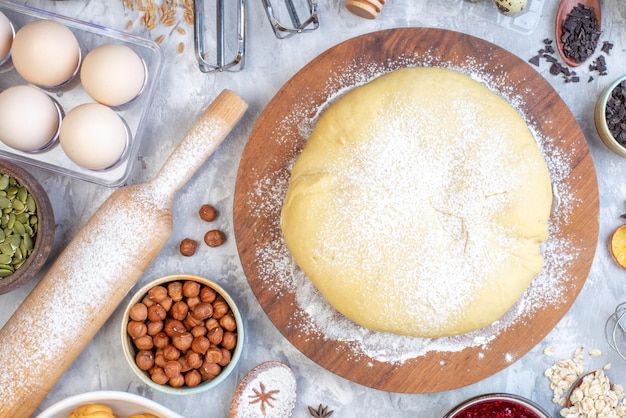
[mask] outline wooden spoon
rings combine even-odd
[[[564,52],[564,44],[562,40],[563,30],[562,25],[574,7],[580,4],[590,8],[593,8],[596,16],[598,31],[601,31],[601,0],[561,0],[556,15],[555,34],[557,47],[565,63],[571,67],[576,67],[584,63],[584,61],[579,62],[567,56]]]

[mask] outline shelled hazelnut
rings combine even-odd
[[[232,310],[224,298],[211,287],[192,280],[183,280],[156,286],[150,289],[143,298],[129,309],[126,331],[136,353],[135,360],[137,366],[148,374],[154,383],[175,387],[193,387],[218,376],[231,361],[237,342],[237,324]]]

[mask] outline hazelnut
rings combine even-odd
[[[197,304],[201,302],[199,296],[196,296],[192,297],[188,297],[186,300],[187,304],[191,310],[192,309],[197,305]]]
[[[209,303],[200,302],[193,307],[191,314],[195,319],[202,320],[209,318],[213,315],[213,306]]]
[[[228,350],[222,347],[221,349],[222,353],[222,357],[220,361],[218,361],[218,364],[223,367],[227,366],[231,361],[232,356],[231,351]]]
[[[148,322],[147,325],[147,334],[153,336],[159,333],[163,330],[164,325],[163,321],[156,321],[154,322]]]
[[[203,358],[202,354],[192,351],[188,351],[186,355],[186,361],[189,367],[194,368],[192,369],[197,369],[201,366],[203,362]]]
[[[202,377],[199,371],[197,370],[191,370],[185,374],[185,385],[189,387],[194,387],[201,383],[202,381]]]
[[[234,331],[237,327],[236,321],[233,315],[232,314],[228,314],[219,319],[219,322],[220,326],[225,330],[230,331]]]
[[[230,350],[234,349],[237,343],[237,334],[231,331],[226,331],[228,332],[224,332],[221,344],[224,349]]]
[[[195,338],[194,339],[191,345],[191,350],[194,352],[201,354],[205,354],[209,348],[211,344],[211,343],[208,338],[207,338],[203,336],[199,336]]]
[[[180,374],[182,369],[181,363],[175,360],[173,361],[168,361],[165,365],[164,370],[166,375],[171,378]]]
[[[209,330],[208,333],[207,337],[211,344],[216,345],[220,344],[222,341],[224,333],[223,329],[220,327],[216,327]]]
[[[178,349],[183,352],[187,350],[191,347],[192,342],[194,338],[190,332],[186,332],[184,333],[178,334],[172,337],[172,344]]]
[[[197,282],[190,280],[188,280],[183,283],[183,296],[190,298],[199,296],[200,292],[200,284]]]
[[[144,371],[151,369],[154,365],[154,355],[151,351],[147,350],[142,350],[137,352],[135,360],[138,368]]]
[[[163,353],[165,360],[169,361],[176,360],[180,357],[180,352],[175,346],[171,345],[168,345],[163,348]]]
[[[182,321],[187,317],[188,309],[189,311],[188,306],[185,302],[181,301],[179,301],[174,303],[169,313],[171,317],[177,320]]]
[[[153,347],[153,340],[151,336],[147,335],[143,335],[143,336],[133,339],[133,342],[135,346],[138,350],[151,350]]]
[[[184,376],[181,374],[178,375],[170,378],[168,382],[170,386],[175,387],[180,387],[184,385],[185,383]]]
[[[212,363],[218,363],[222,358],[222,353],[221,348],[211,345],[213,346],[210,346],[206,353],[205,358],[205,362]]]
[[[158,384],[162,385],[167,383],[169,379],[162,368],[160,367],[155,367],[151,369],[150,370],[150,374],[152,381]]]
[[[157,349],[154,355],[155,360],[155,365],[159,367],[164,367],[168,360],[165,359],[164,354],[164,350],[162,349]]]
[[[220,325],[218,320],[214,318],[210,318],[205,322],[205,326],[207,330],[207,331],[216,327],[219,327]]]
[[[211,222],[217,218],[218,212],[213,206],[206,204],[205,204],[200,207],[199,211],[199,215],[201,219],[207,222]]]
[[[182,300],[183,296],[182,289],[182,284],[183,283],[175,281],[177,282],[172,282],[167,285],[168,293],[169,297],[171,297],[174,302],[178,302],[178,301]]]
[[[156,303],[148,308],[148,319],[153,322],[154,322],[165,320],[166,316],[167,318],[167,313],[165,309],[158,303]]]
[[[208,331],[206,327],[201,325],[197,325],[192,328],[190,332],[195,337],[204,336],[206,335]]]
[[[200,300],[205,303],[212,303],[216,298],[217,294],[215,290],[210,287],[206,286],[201,289],[200,294]]]
[[[202,365],[199,370],[204,380],[212,379],[219,375],[221,371],[221,366],[220,366],[216,363],[210,363],[205,360],[205,361]]]
[[[160,302],[158,303],[168,312],[169,312],[174,302],[171,297],[168,296],[163,300]]]
[[[218,320],[224,316],[228,313],[230,309],[226,301],[222,300],[217,300],[212,304],[213,308],[213,317]]]
[[[152,288],[148,291],[148,295],[149,299],[157,303],[161,302],[163,300],[167,297],[167,289],[161,285],[157,285]]]
[[[145,323],[137,321],[130,321],[127,325],[127,332],[130,337],[134,339],[140,337],[147,334],[147,327]]]
[[[147,317],[147,307],[145,304],[141,303],[137,303],[131,307],[129,311],[129,315],[132,320],[135,321],[145,321]]]
[[[175,335],[182,333],[186,331],[185,325],[180,321],[172,318],[168,318],[165,320],[164,331],[171,339]]]
[[[150,299],[148,295],[145,295],[141,302],[142,303],[147,307],[149,307],[157,303]]]
[[[180,254],[186,257],[189,257],[194,255],[197,249],[198,244],[195,240],[188,238],[184,238],[181,242],[179,248]]]
[[[185,355],[186,356],[181,356],[178,360],[178,361],[181,365],[181,373],[185,373],[192,369],[192,368],[188,363],[187,356]]]
[[[221,245],[225,242],[225,236],[223,232],[219,230],[209,230],[204,236],[204,243],[210,247],[217,247]]]
[[[153,343],[156,348],[163,348],[169,344],[170,340],[170,339],[164,332],[160,332],[153,336]]]

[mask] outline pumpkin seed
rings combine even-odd
[[[34,213],[36,210],[36,204],[34,198],[31,196],[33,195],[28,195],[25,202],[29,213]]]
[[[0,197],[0,208],[4,209],[11,208],[12,206],[11,200],[9,198],[5,197]]]
[[[4,278],[9,276],[15,272],[12,270],[4,269],[0,269],[0,278]]]
[[[8,254],[12,256],[13,256],[14,252],[14,250],[10,243],[6,242],[2,242],[4,243],[0,243],[0,253],[4,254]]]
[[[12,206],[14,210],[14,214],[18,213],[22,213],[25,210],[26,206],[22,201],[21,202],[17,196],[16,197],[12,202]]]
[[[11,255],[7,254],[0,254],[0,264],[10,264],[12,260],[12,259]]]
[[[4,174],[5,175],[0,176],[0,190],[4,190],[3,191],[7,189],[9,185],[10,179],[8,175]]]

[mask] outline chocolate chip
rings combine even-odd
[[[623,81],[612,90],[607,100],[605,112],[607,126],[611,134],[622,146],[626,146],[626,81]]]
[[[538,56],[532,57],[529,61],[530,63],[538,67],[540,64],[540,55],[536,55]]]
[[[563,33],[561,37],[563,44],[563,52],[567,57],[572,59],[576,62],[583,62],[593,54],[597,46],[600,35],[598,24],[594,9],[579,3],[578,5],[574,7],[570,13],[562,23],[562,29]]]

